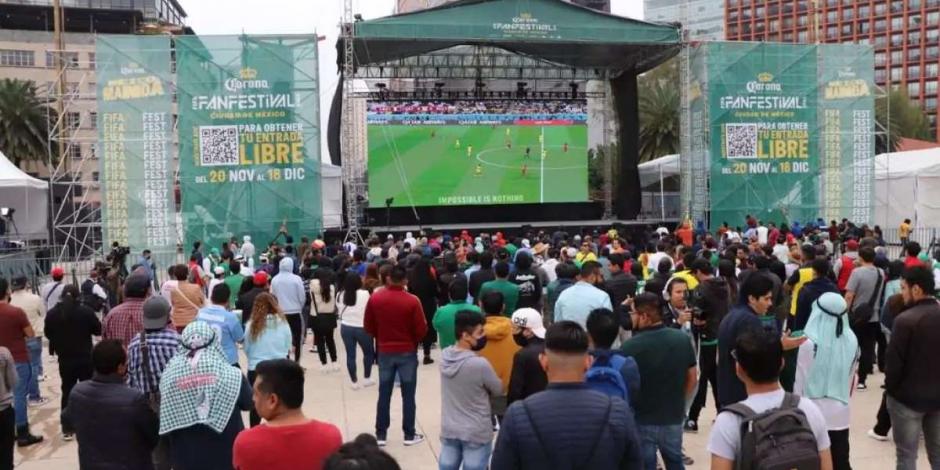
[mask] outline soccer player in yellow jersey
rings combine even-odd
[[[470,146],[467,146],[467,157],[470,158],[471,158],[473,149],[472,145],[468,145]]]
[[[547,158],[547,149],[542,149],[541,153],[541,157],[543,161]]]
[[[483,168],[481,164],[477,163],[474,170],[474,176],[478,177],[483,175]]]
[[[544,144],[544,134],[540,134],[539,136],[539,140],[540,144]]]
[[[461,146],[460,139],[456,139],[455,141],[455,145],[454,147],[455,149],[459,149]]]

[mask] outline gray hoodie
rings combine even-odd
[[[491,443],[493,436],[491,417],[490,397],[502,394],[502,383],[486,359],[469,350],[462,350],[452,346],[442,350],[441,369],[442,398],[441,439],[454,439],[477,444]]]
[[[306,301],[303,282],[301,277],[293,273],[293,259],[286,257],[279,262],[279,273],[271,280],[271,292],[277,299],[279,305],[285,314],[300,314]]]

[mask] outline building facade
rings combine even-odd
[[[436,7],[456,0],[396,0],[395,13],[406,13]],[[572,3],[605,12],[610,12],[610,0],[567,0]]]
[[[675,22],[682,23],[689,39],[695,40],[712,41],[724,40],[724,28],[725,24],[724,7],[724,0],[644,0],[644,17],[645,21],[666,22]]]
[[[95,34],[133,34],[166,28],[174,32],[192,32],[183,27],[186,14],[176,0],[98,0],[92,1],[62,0],[64,19],[64,50],[59,52],[54,38],[52,0],[10,0],[0,3],[0,79],[18,79],[35,82],[38,95],[54,101],[60,98],[56,85],[59,75],[55,59],[60,53],[65,61],[63,106],[65,113],[62,122],[51,131],[53,139],[64,141],[69,175],[60,175],[82,184],[82,190],[72,194],[92,207],[99,204],[98,184],[100,163],[96,152],[97,132],[95,58]],[[47,178],[56,172],[48,166],[48,156],[44,155],[37,160],[23,164],[23,170],[36,177]],[[52,148],[55,153],[58,144],[54,141]]]
[[[938,104],[938,69],[940,65],[940,0],[898,0],[884,1],[862,0],[783,0],[772,2],[761,0],[726,0],[725,28],[727,40],[758,41],[845,43],[872,44],[875,50],[875,80],[880,86],[901,88],[912,100],[920,104],[928,116],[935,137],[940,136],[940,123],[937,118]]]

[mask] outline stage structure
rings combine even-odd
[[[684,79],[682,106],[681,199],[684,215],[696,221],[706,221],[713,230],[726,221],[733,226],[742,224],[747,214],[768,222],[809,222],[821,217],[827,221],[847,218],[859,224],[873,221],[873,183],[876,128],[874,102],[878,92],[874,83],[874,60],[871,45],[790,45],[786,44],[713,42],[689,45],[683,60]]]
[[[654,24],[610,15],[556,0],[463,0],[430,9],[366,21],[355,21],[349,9],[337,46],[340,81],[331,111],[328,140],[332,163],[344,167],[347,227],[396,225],[594,219],[635,219],[640,211],[640,191],[637,164],[638,119],[636,77],[678,53],[680,44],[678,25]],[[354,156],[365,154],[354,137],[360,124],[352,119],[358,100],[372,102],[389,101],[392,108],[403,102],[442,102],[459,107],[469,102],[508,101],[531,101],[586,102],[581,119],[558,119],[568,115],[555,111],[541,119],[531,119],[524,113],[515,118],[504,113],[498,118],[474,120],[471,135],[490,123],[499,134],[497,147],[503,147],[502,132],[506,127],[505,154],[521,154],[523,150],[511,144],[527,131],[518,124],[543,126],[535,150],[545,161],[548,148],[546,129],[563,136],[582,132],[551,127],[566,123],[598,122],[589,129],[592,135],[588,159],[602,159],[605,166],[597,170],[596,178],[603,178],[601,197],[592,197],[593,202],[560,202],[505,204],[496,212],[485,198],[441,197],[438,205],[415,206],[389,197],[384,206],[367,205],[376,182],[369,179],[372,167]],[[472,139],[448,134],[456,124],[465,124],[472,116],[466,113],[444,123],[438,114],[406,111],[402,116],[417,116],[417,123],[440,127],[421,127],[429,139],[445,139],[449,146],[488,165],[517,171],[517,163],[487,162]],[[466,179],[456,186],[488,177],[492,172],[470,162]],[[565,158],[571,142],[560,136],[547,158]],[[392,152],[404,180],[409,169],[399,147]],[[525,183],[527,165],[537,170],[545,164],[523,162],[519,180]],[[429,160],[447,158],[444,153],[406,155]],[[418,176],[431,179],[433,171]],[[500,182],[503,186],[515,184],[509,180]],[[369,141],[370,157],[375,146]],[[353,87],[353,81],[368,85]],[[447,183],[437,185],[447,191]]]

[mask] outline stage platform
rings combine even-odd
[[[665,224],[669,227],[676,225],[680,219],[643,219],[635,220],[598,219],[594,220],[561,220],[526,222],[487,222],[479,223],[419,224],[363,227],[363,236],[368,232],[373,232],[381,234],[388,233],[397,233],[426,231],[455,232],[466,230],[474,233],[482,231],[492,231],[496,230],[514,232],[521,230],[522,228],[549,229],[553,230],[558,228],[569,231],[574,231],[619,225],[626,227],[641,227],[651,225]]]

